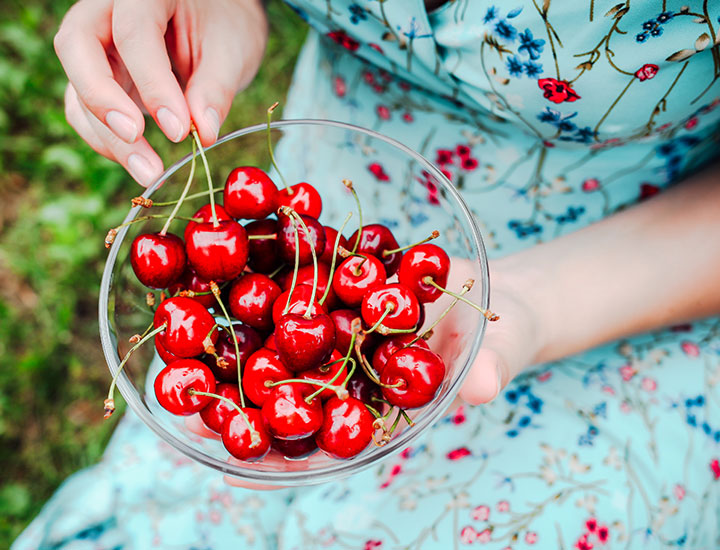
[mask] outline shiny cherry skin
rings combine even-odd
[[[401,261],[398,271],[398,281],[410,288],[421,303],[428,303],[436,301],[443,293],[439,290],[423,281],[425,277],[429,276],[441,287],[446,287],[450,264],[450,260],[446,252],[440,247],[431,243],[425,243],[413,247],[406,251]]]
[[[335,244],[338,231],[330,226],[324,226],[324,229],[326,237],[326,242],[325,249],[318,260],[329,265],[330,265],[332,261]],[[339,245],[346,249],[349,249],[347,238],[341,235]],[[337,257],[336,261],[336,265],[342,261],[342,258],[335,253]]]
[[[242,166],[232,170],[226,180],[223,196],[224,209],[234,218],[253,219],[262,219],[273,213],[276,209],[277,194],[278,190],[275,184],[267,174],[259,168],[251,166]]]
[[[335,348],[335,326],[328,314],[321,313],[307,318],[303,315],[290,313],[281,317],[275,328],[275,343],[282,361],[292,372],[299,372],[315,368],[327,362]]]
[[[175,415],[190,415],[198,412],[206,406],[213,398],[206,396],[189,394],[188,389],[193,389],[199,391],[214,393],[216,388],[215,379],[210,369],[201,361],[194,359],[182,359],[171,363],[161,370],[155,378],[154,387],[156,398],[161,406]]]
[[[130,260],[134,272],[140,282],[146,286],[156,289],[165,289],[181,277],[185,268],[186,256],[184,242],[177,236],[170,233],[163,235],[159,233],[139,235],[133,240],[130,253]]]
[[[247,407],[242,409],[244,416],[235,410],[227,418],[222,428],[221,437],[226,450],[234,457],[247,462],[258,461],[265,457],[271,448],[272,438],[265,427],[260,410]],[[254,442],[248,421],[253,428],[258,439]]]
[[[333,385],[338,386],[343,383],[347,375],[347,370],[342,368],[343,356],[335,350],[325,365],[302,372],[298,377],[301,379],[314,381],[323,384],[331,381],[341,369],[345,371],[338,376]],[[335,391],[326,388],[317,396],[324,401],[336,395]],[[319,386],[313,385],[313,392],[321,388]]]
[[[227,363],[225,366],[218,366],[217,361],[214,355],[207,354],[203,357],[203,361],[210,367],[218,380],[225,382],[237,382],[238,376],[238,369],[235,346],[230,331],[222,330],[215,345],[216,355]],[[233,326],[238,343],[238,348],[240,355],[240,368],[242,369],[249,357],[262,346],[262,340],[256,331],[247,325],[236,323]]]
[[[309,231],[309,236],[301,225],[292,217],[281,214],[278,219],[277,226],[277,246],[279,257],[289,265],[295,265],[295,227],[292,222],[297,222],[299,245],[299,266],[312,264],[312,248],[318,258],[323,253],[326,243],[324,228],[316,219],[309,216],[301,216]]]
[[[204,223],[212,222],[212,213],[211,204],[208,203],[200,208],[196,212],[192,217],[197,219],[201,219]],[[219,222],[224,221],[231,221],[232,218],[221,205],[217,204],[215,206],[217,218]],[[186,226],[184,232],[184,239],[187,243],[189,233],[193,228],[197,226],[198,222],[189,221]]]
[[[381,397],[380,387],[369,379],[362,370],[355,370],[346,387],[350,396],[363,402],[374,406],[373,397]]]
[[[335,349],[339,351],[342,356],[347,354],[352,338],[352,324],[355,319],[360,318],[360,312],[349,309],[339,309],[331,312],[330,316],[335,325],[336,331],[336,340]],[[361,345],[361,351],[366,355],[371,354],[379,341],[380,335],[374,332],[366,335]],[[363,324],[364,329],[370,328]]]
[[[373,354],[371,363],[375,371],[379,374],[381,374],[389,358],[397,351],[404,348],[414,340],[418,335],[411,333],[409,334],[398,334],[387,337],[380,343]],[[412,347],[420,347],[426,349],[430,349],[426,341],[421,338],[414,343]]]
[[[213,317],[202,305],[190,298],[184,297],[173,297],[163,301],[156,309],[153,322],[155,329],[166,323],[166,329],[159,333],[155,337],[165,350],[180,358],[188,358],[198,356],[205,351],[204,341],[209,335],[211,342],[216,343],[218,336],[218,329],[210,331],[216,325]]]
[[[248,239],[244,227],[235,221],[221,221],[216,228],[212,222],[198,224],[188,232],[188,239],[186,243],[186,249],[189,262],[199,275],[206,280],[218,282],[231,280],[242,273],[247,263],[248,255]]]
[[[292,208],[301,215],[307,215],[317,219],[319,218],[322,211],[322,200],[320,195],[316,189],[307,182],[301,182],[290,187],[292,194],[289,193],[287,189],[279,189],[277,197],[277,206],[288,206]]]
[[[330,270],[329,264],[319,263],[318,266],[317,291],[316,295],[318,300],[323,296],[330,281],[329,282]],[[303,284],[312,286],[314,279],[314,269],[313,265],[306,265],[298,269],[297,280],[297,284]],[[331,310],[339,303],[336,295],[331,286],[330,290],[324,303],[325,310]],[[289,290],[292,282],[292,272],[290,272],[287,277],[283,277],[281,286],[284,291]]]
[[[361,305],[364,295],[371,290],[386,283],[386,273],[383,264],[373,256],[362,257],[352,256],[344,260],[336,270],[333,276],[332,287],[339,299],[351,309]]]
[[[266,332],[272,329],[273,325],[272,313],[274,304],[282,292],[281,288],[271,279],[265,275],[257,273],[247,273],[235,281],[232,285],[229,296],[228,305],[233,316],[244,323],[260,331]]]
[[[273,388],[267,386],[267,383],[273,383],[288,379],[293,377],[293,373],[283,364],[277,352],[265,348],[261,348],[249,357],[244,367],[242,378],[242,385],[245,395],[256,405],[261,407],[272,392]]]
[[[362,234],[357,252],[364,254],[370,254],[377,257],[385,266],[387,277],[390,277],[396,273],[399,267],[402,256],[402,252],[397,252],[384,256],[383,252],[387,250],[393,250],[400,247],[389,228],[380,224],[370,224],[362,227]],[[348,240],[349,247],[353,247],[357,238],[357,230]]]
[[[158,354],[163,361],[166,365],[171,363],[174,361],[181,359],[181,358],[167,351],[162,344],[160,339],[154,338],[155,347]]]
[[[367,293],[363,299],[361,311],[363,319],[368,325],[373,326],[381,317],[384,313],[388,304],[392,304],[393,309],[384,319],[381,324],[389,329],[407,330],[416,328],[420,319],[421,311],[420,303],[409,288],[399,283],[393,283],[380,286]]]
[[[236,409],[225,401],[214,398],[210,398],[210,402],[200,411],[200,415],[204,423],[208,428],[217,433],[221,433],[224,422]],[[240,407],[240,394],[237,384],[225,383],[216,384],[216,388],[213,393],[232,400],[236,404]]]
[[[265,340],[263,346],[264,347],[268,349],[273,351],[277,351],[277,347],[275,343],[275,336],[273,331]]]
[[[187,266],[182,276],[173,284],[168,287],[168,292],[171,296],[176,294],[181,291],[192,291],[196,293],[210,293],[191,297],[196,301],[205,307],[208,308],[217,306],[217,301],[211,291],[209,283],[197,275],[197,274],[191,266]]]
[[[440,356],[429,350],[417,347],[409,347],[398,351],[389,358],[380,377],[381,383],[392,386],[400,383],[400,386],[392,388],[382,387],[382,393],[385,399],[392,404],[405,409],[420,407],[431,401],[435,396],[443,380],[445,373],[445,365]]]
[[[271,435],[278,439],[291,440],[303,439],[312,435],[319,430],[323,422],[323,411],[320,399],[314,398],[309,405],[304,398],[309,395],[310,385],[298,383],[287,383],[275,387],[262,406],[262,415],[266,426]]]
[[[249,248],[248,265],[254,272],[266,274],[274,272],[281,265],[281,261],[278,254],[276,239],[251,239],[249,242]],[[248,235],[275,235],[277,231],[277,221],[274,219],[264,219],[251,222],[244,226]]]
[[[295,440],[283,440],[273,438],[272,444],[272,448],[289,460],[301,460],[313,454],[318,448],[314,438],[311,436],[307,438]]]
[[[312,286],[304,284],[298,284],[292,294],[288,313],[304,315],[307,309],[312,293]],[[272,313],[273,321],[276,325],[282,316],[287,303],[289,291],[285,291],[274,301]],[[317,299],[321,297],[316,291],[316,298],[310,313],[313,316],[326,312],[325,308],[318,303]]]
[[[354,457],[364,450],[371,442],[374,431],[373,423],[374,417],[365,406],[363,402],[352,397],[342,400],[337,397],[333,397],[326,402],[323,407],[323,422],[321,428],[315,435],[315,440],[319,448],[331,457],[339,459],[346,459]]]

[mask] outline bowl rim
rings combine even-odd
[[[480,315],[480,327],[477,331],[469,354],[457,377],[434,405],[433,409],[420,418],[411,429],[407,429],[376,452],[347,460],[338,460],[328,466],[310,470],[273,471],[257,470],[210,456],[190,446],[160,425],[142,402],[140,395],[133,387],[125,371],[121,372],[115,384],[132,411],[154,432],[163,440],[191,459],[223,473],[253,483],[278,486],[300,486],[318,484],[338,479],[358,472],[402,450],[418,437],[445,412],[455,398],[479,350],[487,325],[487,319]],[[357,132],[385,142],[412,157],[434,176],[457,205],[470,229],[470,234],[475,250],[482,277],[482,289],[480,305],[488,309],[490,288],[488,261],[483,239],[476,222],[460,193],[440,170],[421,154],[394,139],[369,129],[339,121],[320,119],[283,119],[271,123],[269,127],[280,129],[303,125],[328,126]],[[111,375],[115,376],[121,360],[111,334],[108,307],[114,266],[121,246],[130,226],[125,226],[118,231],[107,257],[102,277],[99,298],[99,329],[102,348]],[[148,198],[171,176],[189,161],[193,154],[188,154],[169,167],[141,196]],[[233,131],[219,138],[213,145],[203,148],[207,151],[241,136],[267,130],[267,124],[257,124]],[[129,211],[124,222],[134,219],[141,210],[142,206],[134,206]]]

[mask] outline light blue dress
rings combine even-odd
[[[447,549],[483,544],[492,549],[720,548],[720,319],[710,319],[616,342],[549,365],[538,366],[511,384],[492,405],[454,410],[415,445],[380,466],[339,483],[293,491],[253,492],[225,486],[218,474],[177,455],[128,413],[120,424],[101,463],[68,479],[12,549],[202,550],[339,548],[364,550]],[[454,0],[428,15],[421,0],[306,0],[292,4],[315,28],[301,54],[285,112],[286,118],[329,118],[372,128],[415,148],[443,168],[470,205],[485,236],[490,258],[505,255],[575,230],[654,195],[708,162],[716,154],[720,113],[719,1],[617,0]],[[354,168],[386,179],[381,157]],[[439,192],[429,183],[426,200],[432,204]],[[388,222],[411,213],[387,210]]]

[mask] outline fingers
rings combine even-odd
[[[509,380],[508,368],[498,353],[494,350],[483,348],[478,353],[474,363],[459,393],[460,397],[469,404],[476,405],[489,402],[496,398],[506,383],[502,380]]]

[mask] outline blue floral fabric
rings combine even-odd
[[[664,548],[720,548],[720,320],[712,319],[615,342],[553,364],[537,366],[515,381],[491,405],[456,408],[414,445],[382,465],[335,484],[291,491],[255,492],[226,487],[218,475],[174,453],[128,413],[100,464],[69,479],[12,548],[112,549],[341,548],[366,550],[459,548],[479,544],[498,549],[553,548],[573,549]],[[314,28],[301,54],[285,112],[287,118],[328,118],[371,128],[405,143],[435,162],[462,192],[484,234],[490,257],[499,257],[576,230],[651,197],[708,163],[717,153],[720,107],[720,4],[706,0],[626,2],[551,0],[454,0],[429,13],[420,0],[305,0],[290,3]],[[365,171],[379,181],[389,181],[388,160],[369,152],[360,164],[345,169]],[[285,161],[303,162],[302,144],[289,139],[279,147]],[[435,205],[439,190],[428,180],[425,200]],[[387,219],[412,215],[388,204]]]

